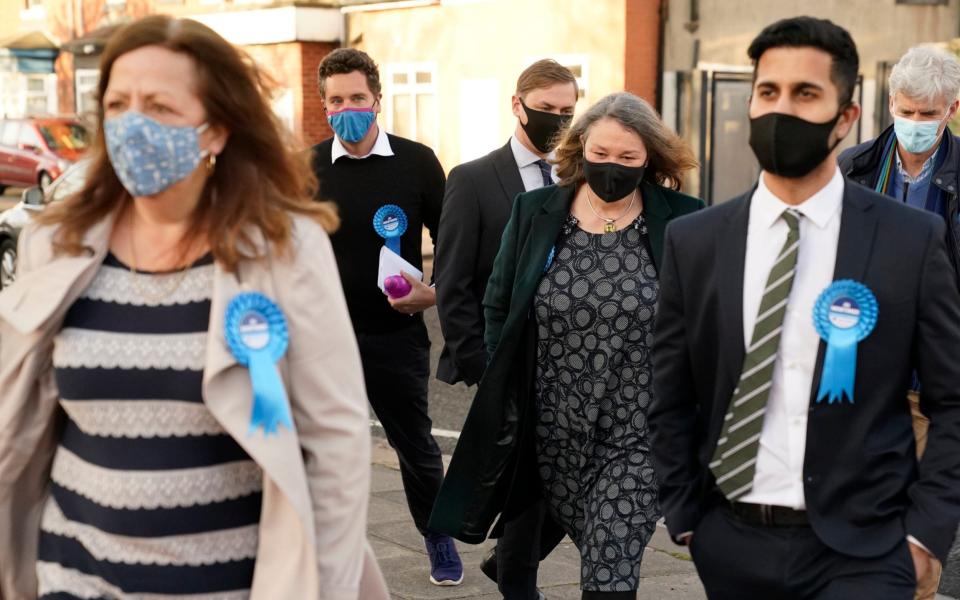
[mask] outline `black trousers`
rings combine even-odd
[[[562,540],[567,533],[549,516],[545,501],[541,499],[516,518],[506,523],[502,534],[497,543],[496,552],[498,579],[498,587],[505,600],[536,600],[538,596],[536,583],[539,564]]]
[[[403,485],[409,508],[416,526],[422,535],[427,535],[429,516],[441,486],[443,475],[441,452],[431,432],[432,422],[428,413],[428,383],[430,372],[429,359],[430,341],[422,317],[416,316],[410,326],[398,331],[386,333],[356,333],[363,367],[368,398],[375,414],[385,430],[388,441],[398,454]]]
[[[810,527],[771,527],[745,523],[731,513],[728,507],[718,506],[705,515],[695,530],[690,551],[709,600],[742,600],[748,598],[771,600],[843,600],[866,599],[889,600],[913,600],[916,584],[916,575],[906,538],[886,555],[868,559],[857,558],[840,554],[823,544]]]

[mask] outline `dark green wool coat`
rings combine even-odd
[[[488,284],[484,301],[486,326],[485,339],[490,360],[466,420],[429,524],[431,532],[447,534],[468,543],[479,543],[486,539],[497,516],[501,517],[492,535],[498,535],[503,523],[517,516],[540,497],[540,480],[537,472],[534,427],[536,422],[534,384],[536,369],[536,323],[531,310],[535,291],[544,273],[547,259],[569,214],[575,191],[572,187],[549,186],[517,196]],[[698,210],[704,206],[701,200],[644,181],[640,187],[653,262],[660,268],[665,228],[670,219]]]

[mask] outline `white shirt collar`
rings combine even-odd
[[[394,153],[390,145],[388,136],[384,129],[375,123],[378,128],[378,134],[374,145],[369,153],[363,156],[355,156],[349,153],[338,136],[335,134],[332,144],[331,155],[331,163],[335,163],[339,158],[346,157],[358,160],[366,158],[372,155],[389,156],[394,156]]]
[[[759,227],[770,228],[775,224],[785,210],[791,208],[799,212],[819,229],[824,229],[830,221],[838,212],[842,203],[844,187],[844,179],[838,167],[831,180],[822,188],[800,205],[792,206],[782,201],[767,188],[764,180],[765,174],[761,175],[757,189],[753,195],[750,218],[751,223]]]
[[[542,159],[523,145],[514,134],[511,136],[510,143],[515,160],[520,169],[535,163]],[[555,154],[551,151],[551,153],[547,155],[546,160],[551,161]]]

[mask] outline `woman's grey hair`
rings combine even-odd
[[[893,68],[889,77],[889,94],[892,99],[899,93],[913,100],[935,103],[943,100],[948,104],[952,103],[960,93],[960,63],[953,54],[932,46],[917,46],[910,49]]]
[[[604,118],[612,118],[626,128],[636,132],[645,145],[648,155],[648,165],[645,178],[659,184],[679,189],[683,172],[698,166],[696,160],[688,146],[669,128],[661,121],[656,111],[644,100],[628,92],[620,92],[605,96],[582,114],[564,134],[556,149],[555,161],[561,185],[575,185],[583,182],[583,141],[594,124]]]

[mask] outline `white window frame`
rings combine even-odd
[[[23,100],[22,113],[27,116],[27,108],[31,98],[44,100],[46,107],[42,114],[57,114],[57,80],[55,74],[38,74],[30,73],[28,74],[22,74],[22,88],[23,92],[22,96]],[[29,80],[33,80],[42,82],[43,89],[39,91],[30,91],[29,86]]]
[[[406,63],[388,63],[384,69],[385,77],[382,81],[383,93],[383,107],[386,114],[386,124],[387,132],[395,133],[394,114],[394,100],[396,96],[407,95],[412,96],[410,119],[408,130],[414,134],[419,130],[418,123],[416,98],[420,95],[433,95],[439,107],[438,67],[436,62],[408,62]],[[427,124],[431,131],[431,136],[438,145],[440,141],[438,111],[435,111],[431,118],[431,123]],[[416,72],[430,72],[431,79],[430,83],[416,83]],[[394,83],[394,74],[407,74],[407,83],[403,84]],[[435,152],[439,149],[433,148]]]
[[[100,73],[99,69],[79,68],[75,70],[74,81],[75,96],[74,100],[75,110],[78,115],[82,116],[90,112],[97,112],[97,106],[87,107],[80,106],[80,103],[86,92],[92,91],[96,91],[99,81]],[[82,79],[88,79],[84,82],[81,82]]]

